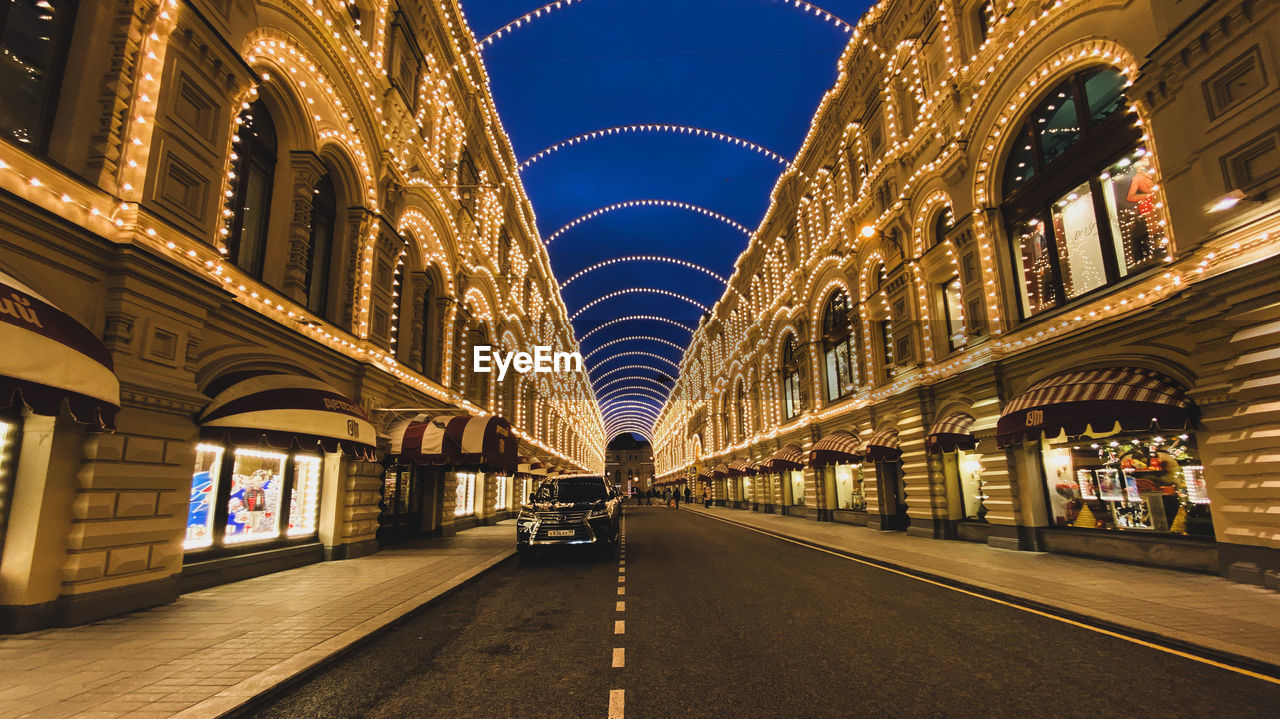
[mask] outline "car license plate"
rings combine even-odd
[[[576,532],[573,530],[548,530],[548,537],[570,537],[574,536]]]

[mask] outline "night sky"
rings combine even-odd
[[[547,147],[580,134],[617,125],[663,123],[694,126],[738,136],[792,158],[799,149],[821,96],[836,80],[836,62],[849,37],[842,29],[782,0],[586,0],[531,21],[483,50],[495,101],[518,158],[524,160]],[[616,135],[560,149],[525,169],[522,178],[544,239],[575,218],[607,205],[636,200],[670,200],[705,207],[754,230],[762,218],[782,165],[764,155],[701,136],[642,133]],[[721,221],[686,210],[642,206],[610,212],[569,229],[547,247],[557,280],[562,282],[579,270],[606,259],[630,255],[664,255],[699,264],[728,279],[748,237]],[[564,300],[571,314],[605,293],[644,286],[678,292],[710,308],[721,295],[725,286],[708,274],[666,263],[618,263],[583,276],[563,290]],[[652,398],[618,397],[619,401],[646,401],[652,417],[667,392],[648,382],[615,379],[639,376],[667,380],[677,371],[662,360],[617,352],[646,351],[679,363],[681,352],[661,342],[635,341],[610,346],[587,360],[607,417],[627,412],[606,398],[637,390]],[[604,301],[573,321],[579,339],[605,321],[627,315],[659,315],[695,327],[703,310],[676,298],[635,293]],[[479,39],[539,6],[541,0],[462,0],[472,30]],[[642,320],[620,323],[595,333],[582,343],[583,355],[611,340],[632,335],[657,336],[686,348],[690,334],[669,324]],[[819,5],[853,25],[865,11],[870,0],[827,0]],[[614,372],[598,379],[613,368],[633,364],[656,368]]]

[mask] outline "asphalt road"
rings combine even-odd
[[[611,691],[621,690],[626,717],[1085,717],[1110,716],[1211,717],[1274,717],[1280,714],[1280,686],[837,557],[683,511],[629,506],[625,526],[627,545],[623,561],[561,553],[527,564],[510,561],[339,661],[254,715],[269,717],[608,717]],[[624,648],[623,667],[615,668],[615,648]]]

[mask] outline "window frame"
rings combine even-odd
[[[279,137],[270,110],[261,98],[236,117],[264,112],[271,129],[273,147],[269,150],[255,138],[244,136],[244,122],[233,131],[240,135],[241,146],[237,149],[237,159],[234,166],[236,174],[231,204],[232,220],[225,243],[228,260],[235,266],[256,279],[262,280],[266,260],[268,240],[271,224],[270,220],[277,169],[279,164]],[[260,213],[259,226],[261,248],[256,259],[248,268],[239,262],[245,225],[245,209],[250,175],[253,170],[261,171],[265,179],[265,190],[262,195],[263,207]]]
[[[848,292],[841,288],[832,293],[824,304],[821,322],[822,332],[824,383],[826,387],[826,398],[828,402],[836,402],[849,396],[856,392],[858,372],[855,366],[857,359],[857,349],[854,340],[854,332],[850,322],[850,317],[853,312],[853,305]],[[838,354],[842,348],[844,352],[848,369],[848,388],[839,384]],[[841,310],[834,306],[839,298],[843,298],[843,316],[838,327],[830,318],[832,313]],[[833,389],[831,380],[833,359],[838,362],[834,371],[836,384]]]
[[[1031,140],[1035,173],[1020,186],[1009,190],[1004,187],[1014,153],[1012,146],[1006,147],[1002,157],[1000,187],[1002,194],[1001,210],[1008,247],[1020,320],[1024,322],[1047,316],[1151,268],[1145,268],[1129,274],[1121,274],[1114,253],[1109,250],[1115,245],[1098,175],[1126,155],[1147,144],[1132,112],[1125,107],[1095,124],[1085,88],[1085,78],[1096,71],[1115,71],[1109,65],[1094,65],[1079,69],[1047,85],[1049,89],[1027,105],[1027,109],[1008,134],[1018,142]],[[1058,240],[1053,228],[1052,204],[1076,188],[1087,184],[1091,193],[1105,278],[1104,283],[1070,298],[1066,297]],[[1036,219],[1044,226],[1048,258],[1053,280],[1054,304],[1034,313],[1029,313],[1021,287],[1025,281],[1018,269],[1019,250],[1015,228]],[[1046,163],[1043,158],[1042,144],[1032,125],[1036,112],[1047,97],[1064,83],[1070,84],[1080,131],[1078,138],[1057,157]]]
[[[796,356],[796,339],[794,335],[788,335],[780,364],[780,375],[782,387],[782,395],[784,420],[788,421],[797,418],[803,411],[804,405],[801,381],[801,362]]]

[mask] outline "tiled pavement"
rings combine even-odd
[[[1116,626],[1280,668],[1280,592],[1232,582],[1221,577],[1054,554],[997,549],[981,544],[916,537],[894,532],[881,532],[861,527],[717,507],[708,510],[699,505],[681,505],[688,509],[927,575],[937,579],[983,589],[1073,615],[1091,617]]]
[[[404,549],[388,549],[365,558],[317,564],[182,595],[176,603],[79,627],[45,630],[0,639],[0,717],[89,718],[214,717],[231,710],[488,569],[514,553],[514,528],[510,522],[472,529],[445,540],[429,540]]]

